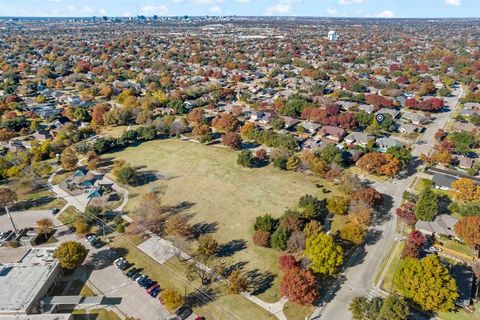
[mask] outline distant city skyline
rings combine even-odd
[[[151,16],[176,16],[189,15],[193,16],[214,15],[263,16],[308,16],[333,17],[429,18],[480,17],[480,1],[476,0],[81,0],[0,0],[0,16],[37,17],[49,17],[134,16],[140,15]]]

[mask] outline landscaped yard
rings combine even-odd
[[[449,239],[447,240],[439,239],[438,241],[444,246],[450,249],[467,255],[473,257],[474,255],[471,249],[466,245],[454,240]]]
[[[115,312],[103,309],[91,309],[87,310],[82,309],[78,310],[73,310],[72,314],[74,320],[121,320],[121,319]]]
[[[237,152],[226,148],[209,146],[173,139],[152,141],[105,156],[125,160],[135,166],[146,166],[143,170],[152,170],[163,177],[140,187],[128,187],[131,195],[126,209],[131,215],[142,199],[143,194],[152,190],[164,190],[161,203],[165,206],[177,206],[183,202],[189,204],[180,212],[191,216],[191,224],[203,224],[214,230],[213,235],[221,245],[233,240],[246,240],[247,247],[223,258],[227,265],[240,262],[245,263],[245,270],[258,269],[261,273],[270,272],[274,275],[278,274],[277,258],[281,253],[272,249],[259,248],[252,245],[253,224],[257,216],[268,213],[275,217],[280,217],[286,208],[295,206],[302,195],[311,194],[323,198],[341,193],[337,187],[321,179],[301,173],[282,171],[271,166],[251,169],[242,167],[237,164]],[[278,288],[278,278],[271,288],[259,296],[266,301],[273,302],[279,299]],[[193,251],[195,244],[190,244],[187,250]],[[317,188],[314,184],[321,184],[322,188]],[[323,188],[331,192],[323,193]]]
[[[401,267],[404,261],[400,259],[401,253],[405,244],[402,241],[395,252],[394,256],[388,269],[384,279],[381,285],[381,288],[386,291],[392,293],[396,292],[396,290],[394,284],[394,279],[398,270],[400,270]]]

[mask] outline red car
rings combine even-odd
[[[198,316],[194,319],[197,320],[205,320],[205,317],[201,316]]]
[[[149,294],[155,289],[159,287],[161,287],[157,284],[156,284],[152,286],[147,289],[147,293],[149,293]]]

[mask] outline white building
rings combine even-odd
[[[332,30],[328,32],[328,40],[331,41],[336,41],[338,37],[337,33],[334,31]]]

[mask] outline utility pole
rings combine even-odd
[[[6,213],[8,216],[12,225],[13,229],[14,229],[15,233],[17,233],[17,229],[15,225],[12,217],[11,216],[10,212],[7,205],[6,207],[5,205],[5,209]]]

